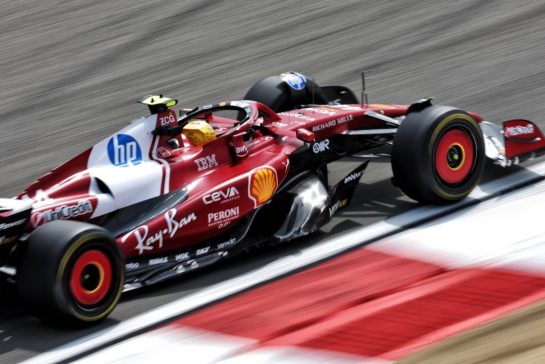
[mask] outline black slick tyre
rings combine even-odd
[[[407,195],[413,199],[423,203],[442,204],[456,202],[466,197],[480,181],[485,163],[484,144],[482,133],[477,123],[468,113],[451,106],[430,106],[418,111],[410,112],[403,121],[394,139],[391,162],[395,184]]]
[[[39,227],[31,233],[21,254],[16,277],[19,293],[24,306],[34,315],[59,324],[90,323],[97,322],[108,316],[118,303],[124,283],[124,262],[121,250],[109,232],[101,227],[86,223],[73,221],[53,221]]]

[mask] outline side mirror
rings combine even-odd
[[[301,140],[308,143],[313,142],[316,138],[314,133],[306,129],[302,128],[298,128],[296,131],[296,137]]]
[[[244,136],[246,135],[246,132],[240,132],[235,134],[231,137],[231,139],[230,144],[236,156],[237,160],[242,159],[248,156],[249,153],[244,140]]]

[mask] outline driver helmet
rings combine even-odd
[[[190,141],[193,145],[197,146],[201,146],[206,144],[216,139],[216,134],[213,128],[206,120],[200,119],[193,119],[186,124],[183,129],[183,133]]]

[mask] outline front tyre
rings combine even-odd
[[[124,263],[121,250],[109,232],[101,227],[85,223],[72,221],[53,221],[39,227],[30,234],[26,247],[22,252],[17,271],[17,283],[20,296],[26,308],[36,316],[59,323],[92,323],[105,318],[117,305],[122,291],[124,280]]]
[[[447,106],[431,106],[419,111],[409,113],[400,126],[394,140],[392,151],[392,167],[395,184],[402,189],[404,193],[413,199],[423,203],[441,204],[459,201],[467,196],[479,182],[483,172],[485,156],[484,151],[484,142],[480,128],[475,120],[466,112]]]

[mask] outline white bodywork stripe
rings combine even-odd
[[[112,211],[118,209],[159,196],[162,194],[163,166],[161,162],[151,160],[149,156],[152,145],[153,137],[151,133],[156,124],[157,114],[134,120],[131,124],[93,146],[87,164],[88,171],[93,179],[97,178],[104,182],[113,195],[113,203],[102,204],[100,200],[92,217],[99,216]],[[133,139],[126,144],[116,144],[120,134]],[[141,153],[141,159],[134,162],[128,158],[135,155],[137,149]],[[108,146],[111,140],[114,144],[113,155],[109,155]],[[124,165],[113,165],[111,159],[123,161]],[[130,143],[132,148],[128,147]]]
[[[164,180],[162,188],[162,193],[165,194],[169,192],[170,190],[170,164],[165,160],[159,157],[157,153],[158,144],[160,139],[157,135],[154,139],[153,145],[152,154],[153,159],[163,164],[164,168]]]

